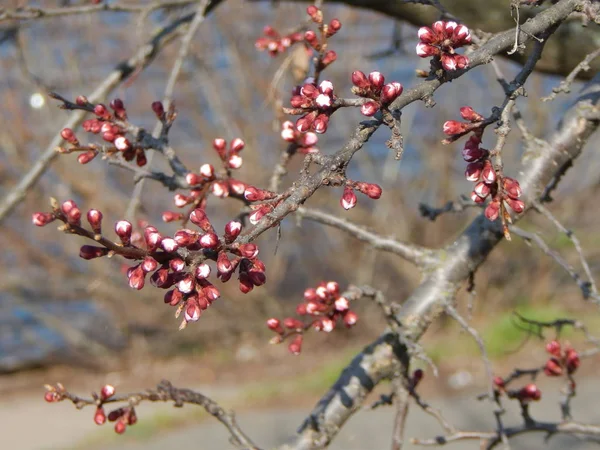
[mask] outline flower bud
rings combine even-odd
[[[129,286],[134,289],[140,290],[144,287],[145,283],[145,274],[142,269],[140,264],[129,269],[127,274]]]
[[[94,114],[99,117],[102,118],[106,117],[108,114],[108,112],[105,105],[101,104],[97,104],[94,108]]]
[[[374,91],[377,93],[381,90],[384,85],[385,81],[384,77],[381,73],[377,71],[374,71],[370,73],[368,77]]]
[[[196,208],[191,212],[189,217],[191,222],[203,230],[208,231],[212,230],[212,226],[204,210],[200,208]]]
[[[578,353],[578,352],[573,349],[570,348],[566,350],[566,365],[568,373],[571,374],[580,366],[580,359]]]
[[[483,182],[480,182],[475,185],[473,192],[475,192],[479,197],[484,198],[485,198],[489,195],[491,190],[489,186]]]
[[[491,221],[495,221],[499,216],[501,203],[498,199],[494,199],[493,201],[488,204],[484,212],[485,217],[489,220]]]
[[[521,196],[522,192],[518,181],[514,179],[506,176],[503,180],[503,185],[504,189],[509,197],[516,200]]]
[[[76,146],[80,144],[74,133],[72,129],[68,128],[63,128],[60,134],[63,139],[71,144]]]
[[[183,294],[177,289],[176,289],[166,292],[164,298],[164,302],[165,304],[169,304],[172,306],[176,306],[183,298]]]
[[[276,332],[276,333],[283,334],[284,330],[281,326],[280,321],[276,318],[271,318],[267,320],[267,327],[272,330]]]
[[[228,159],[227,163],[229,168],[234,169],[238,169],[242,166],[243,162],[243,158],[236,154],[232,154]]]
[[[182,271],[185,267],[185,261],[184,261],[180,258],[174,258],[169,261],[169,266],[172,271],[177,273]]]
[[[337,54],[334,50],[330,50],[325,53],[325,54],[321,62],[324,67],[326,67],[332,63],[337,60]]]
[[[518,394],[519,398],[523,401],[539,401],[541,398],[541,392],[535,384],[532,383],[527,385],[520,390]]]
[[[78,163],[82,164],[86,164],[92,161],[98,154],[99,153],[93,150],[90,150],[79,154],[77,158]]]
[[[479,181],[483,167],[483,164],[480,162],[475,162],[467,165],[465,172],[465,178],[469,181],[475,182]]]
[[[356,188],[362,193],[366,195],[372,199],[379,199],[382,193],[382,189],[379,185],[371,183],[365,183],[361,182],[356,184]]]
[[[332,36],[340,30],[342,26],[341,22],[339,20],[334,18],[330,22],[327,28],[327,34],[326,32],[327,37],[331,37]]]
[[[304,324],[300,320],[293,318],[289,317],[284,319],[283,324],[286,328],[290,329],[301,330],[304,328]]]
[[[160,244],[164,251],[170,253],[177,251],[178,247],[179,247],[177,243],[174,239],[170,238],[165,238],[163,239],[162,239]]]
[[[448,135],[451,136],[459,135],[465,133],[467,130],[467,124],[457,121],[452,120],[446,121],[443,125],[443,132]]]
[[[550,358],[546,363],[544,367],[544,373],[548,376],[561,376],[563,372],[563,370],[561,366],[559,361],[555,358]]]
[[[486,160],[483,165],[482,174],[481,172],[482,181],[489,185],[491,185],[495,184],[496,180],[496,173],[493,167],[491,162],[488,160]]]
[[[373,101],[368,101],[361,106],[360,110],[362,114],[368,117],[370,117],[376,114],[379,109],[379,105],[380,106],[377,102]]]
[[[317,7],[313,5],[311,5],[307,7],[307,13],[315,23],[319,24],[322,23],[323,17],[322,11]]]
[[[432,56],[439,55],[440,51],[437,47],[421,42],[417,44],[416,49],[416,53],[419,57],[423,58]]]
[[[421,42],[427,44],[431,44],[437,41],[437,37],[433,30],[431,28],[427,27],[421,27],[418,31],[418,36]]]
[[[165,112],[164,108],[163,103],[159,101],[156,101],[151,104],[151,107],[153,111],[159,120],[162,120],[164,116]]]
[[[294,355],[299,355],[301,352],[303,339],[303,335],[301,334],[297,334],[292,341],[288,346],[288,350]]]
[[[98,406],[94,415],[94,422],[98,425],[103,425],[106,421],[107,420],[103,407],[99,406]]]
[[[504,199],[506,200],[505,201],[508,205],[514,212],[518,214],[522,213],[525,209],[525,205],[523,201],[519,200],[515,200],[509,197]]]
[[[247,273],[243,272],[240,272],[239,277],[239,288],[241,292],[245,294],[248,293],[253,290],[254,285],[251,280]]]
[[[229,190],[227,184],[223,182],[218,181],[211,184],[211,192],[217,197],[224,198],[228,197],[229,193]]]
[[[197,279],[204,279],[209,277],[210,273],[211,270],[209,265],[205,263],[203,263],[198,265],[195,271],[195,275]]]
[[[55,220],[55,216],[51,213],[43,213],[37,212],[32,215],[32,220],[33,224],[40,227],[48,224]]]
[[[116,149],[123,152],[128,150],[131,148],[131,144],[128,139],[123,136],[118,137],[114,139],[114,144]]]
[[[82,259],[89,260],[107,255],[109,251],[106,247],[99,247],[88,245],[83,245],[80,249],[79,255]]]
[[[344,313],[343,318],[343,320],[346,327],[350,328],[351,327],[357,323],[358,317],[356,313],[352,311],[348,310]]]
[[[237,248],[237,252],[242,256],[249,259],[254,259],[258,255],[259,251],[258,247],[254,244],[252,243],[248,243],[246,244],[242,244]]]
[[[386,105],[392,102],[402,93],[403,89],[402,85],[398,82],[394,82],[385,85],[382,90],[381,95],[381,102]]]
[[[183,218],[183,214],[170,211],[164,211],[162,214],[162,220],[167,223],[182,220]]]
[[[219,240],[217,235],[213,233],[207,233],[200,237],[199,242],[201,247],[204,248],[208,249],[212,249],[216,248],[219,244]]]
[[[316,50],[320,50],[320,46],[319,41],[315,32],[311,30],[305,31],[304,38],[308,44]]]
[[[116,390],[115,390],[114,386],[108,384],[103,386],[100,393],[100,397],[102,401],[104,401],[108,399],[114,395]]]
[[[370,87],[370,83],[365,74],[361,71],[354,71],[352,74],[352,83],[356,86],[361,89],[365,89],[369,87]]]
[[[187,274],[183,279],[181,279],[177,285],[178,290],[182,292],[184,294],[188,294],[192,292],[194,290],[195,286],[195,282],[192,276],[192,275]]]
[[[471,107],[467,106],[464,106],[460,108],[460,113],[463,119],[467,120],[471,122],[479,122],[484,120],[483,116],[482,116],[476,112]]]
[[[548,353],[556,357],[561,357],[561,344],[556,340],[552,340],[546,344],[545,348]]]
[[[186,302],[184,317],[187,322],[191,322],[199,320],[201,315],[202,311],[196,298],[191,296]]]
[[[115,232],[119,237],[124,245],[128,245],[130,242],[132,231],[132,224],[125,220],[119,220],[115,225]]]
[[[343,208],[347,210],[351,209],[355,206],[357,202],[357,198],[354,192],[351,188],[345,186],[343,194],[340,200],[340,203]]]
[[[329,116],[325,114],[319,114],[315,119],[313,123],[312,124],[312,128],[316,133],[321,134],[325,133],[327,131],[329,119]]]

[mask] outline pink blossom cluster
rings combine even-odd
[[[334,104],[336,99],[333,85],[329,80],[325,80],[320,83],[318,87],[313,82],[308,82],[301,86],[294,88],[290,102],[293,109],[291,114],[303,114],[296,122],[296,127],[298,131],[303,132],[312,131],[321,134],[326,132],[331,114],[337,109]]]
[[[255,43],[256,48],[261,51],[267,50],[270,55],[274,57],[283,52],[296,43],[300,42],[305,38],[301,32],[295,32],[282,36],[271,26],[267,25],[263,29],[264,36],[257,39]]]
[[[346,210],[353,209],[356,205],[358,200],[354,191],[357,190],[372,199],[380,199],[382,192],[382,188],[378,185],[373,183],[357,182],[351,180],[347,180],[340,201],[340,205]]]
[[[450,142],[468,133],[472,133],[466,143],[462,153],[463,158],[468,164],[465,171],[465,179],[476,183],[470,197],[474,203],[484,203],[489,197],[491,200],[486,207],[484,214],[490,221],[494,221],[500,217],[504,218],[502,209],[504,205],[508,206],[516,213],[522,213],[525,208],[524,202],[519,199],[522,193],[519,183],[516,179],[504,176],[493,166],[490,151],[481,147],[483,131],[487,125],[482,115],[478,113],[468,106],[460,108],[461,117],[468,122],[446,121],[443,126],[443,132],[450,137],[445,142]]]
[[[318,153],[319,149],[315,146],[318,141],[318,135],[311,131],[305,132],[299,132],[291,121],[285,121],[282,125],[281,138],[287,142],[294,145],[295,148],[299,153],[304,154]]]
[[[383,107],[387,106],[400,96],[403,90],[403,86],[398,82],[392,82],[385,85],[385,78],[380,72],[374,71],[367,76],[362,71],[354,71],[352,74],[352,82],[354,86],[351,91],[356,95],[370,100],[361,106],[361,113],[366,116],[372,116]]]
[[[558,340],[552,340],[546,344],[546,350],[551,356],[547,361],[544,367],[544,373],[549,376],[560,376],[566,373],[570,375],[576,371],[580,365],[580,360],[579,353],[567,343],[563,348]]]
[[[417,55],[423,58],[432,57],[440,61],[444,70],[451,71],[468,67],[469,61],[467,57],[456,53],[456,49],[471,43],[471,35],[469,29],[465,26],[452,21],[437,21],[430,27],[421,27],[418,31],[418,36],[421,41],[417,44],[416,51]]]
[[[296,306],[296,314],[303,319],[288,317],[282,320],[271,318],[267,320],[267,327],[277,334],[270,342],[279,343],[288,338],[292,339],[287,349],[294,355],[300,354],[302,347],[304,332],[311,328],[329,333],[335,329],[340,322],[347,327],[351,327],[357,323],[358,315],[350,309],[349,300],[340,293],[339,284],[334,281],[320,283],[316,288],[305,289],[303,301]]]
[[[265,264],[257,258],[259,251],[255,244],[235,242],[242,229],[241,222],[231,221],[225,225],[224,234],[220,238],[202,208],[196,208],[189,214],[189,221],[199,229],[182,228],[176,231],[173,236],[165,236],[154,226],[148,225],[140,232],[134,231],[131,223],[125,220],[118,220],[113,229],[121,242],[112,242],[103,235],[102,226],[103,213],[93,209],[88,211],[87,220],[91,228],[91,233],[82,228],[81,211],[73,200],[69,200],[49,213],[33,213],[33,224],[43,226],[55,220],[63,221],[70,231],[94,240],[101,245],[82,245],[79,256],[88,260],[116,253],[139,262],[127,269],[126,274],[130,288],[140,290],[145,286],[147,277],[153,286],[167,291],[164,297],[165,303],[178,307],[176,317],[183,311],[184,315],[183,327],[188,322],[197,321],[210,304],[220,297],[219,290],[208,280],[212,270],[207,260],[216,261],[217,277],[223,282],[228,281],[237,269],[240,289],[245,294],[255,287],[266,283]]]

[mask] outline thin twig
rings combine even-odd
[[[558,86],[554,87],[551,94],[541,99],[544,102],[553,100],[558,94],[562,92],[567,93],[571,93],[571,86],[580,72],[590,70],[590,63],[600,55],[600,47],[594,51],[590,53],[569,73],[565,79],[560,82]]]

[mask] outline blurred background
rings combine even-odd
[[[270,405],[289,397],[309,405],[335,380],[350,357],[381,332],[386,323],[374,304],[356,304],[360,320],[356,327],[329,335],[309,333],[301,356],[292,358],[284,345],[270,346],[266,318],[290,316],[305,289],[325,280],[337,280],[343,288],[350,284],[369,284],[384,291],[390,299],[401,302],[419,282],[419,272],[394,255],[378,253],[334,229],[291,217],[285,220],[276,254],[276,231],[266,232],[258,241],[267,270],[267,284],[244,296],[234,282],[218,286],[223,295],[199,321],[178,332],[173,308],[163,304],[161,292],[149,286],[139,292],[128,288],[120,259],[83,261],[78,255],[84,240],[59,233],[53,225],[38,229],[31,224],[31,212],[48,210],[49,198],[74,199],[84,212],[91,207],[102,211],[107,225],[123,218],[134,188],[131,174],[97,159],[84,167],[77,163],[75,155],[62,155],[0,227],[0,392],[15,396],[36,393],[41,403],[41,383],[60,380],[88,391],[108,382],[139,389],[150,387],[164,377],[179,385],[251,385],[242,402],[244,406]],[[216,137],[245,139],[244,164],[234,176],[250,184],[264,188],[285,145],[279,134],[292,87],[303,78],[309,59],[301,46],[292,47],[291,57],[271,57],[253,48],[266,23],[284,33],[295,28],[304,18],[305,5],[231,0],[216,9],[198,29],[172,97],[180,113],[170,133],[170,143],[190,168],[218,161],[210,143]],[[146,15],[106,12],[0,24],[0,198],[9,192],[62,128],[69,115],[45,94],[50,89],[67,98],[90,94],[119,61],[128,59],[159,27],[190,11],[189,7],[171,7]],[[344,212],[339,206],[340,188],[321,189],[306,205],[329,211],[384,234],[433,248],[446,246],[479,211],[471,208],[459,214],[445,214],[433,222],[419,215],[419,202],[439,206],[470,192],[471,184],[464,179],[460,143],[443,146],[442,122],[459,118],[459,108],[467,104],[486,116],[504,97],[491,66],[487,64],[436,91],[433,110],[415,102],[403,110],[404,158],[398,163],[384,145],[389,131],[381,128],[352,162],[348,172],[353,179],[381,184],[384,193],[377,202],[361,196],[355,209]],[[555,262],[517,237],[501,244],[475,276],[475,295],[461,293],[460,308],[481,331],[499,373],[519,364],[529,366],[544,362],[543,346],[538,341],[521,346],[527,335],[514,324],[512,311],[537,319],[583,318],[593,331],[600,323],[595,307],[583,302],[579,288]],[[329,43],[339,58],[322,76],[334,83],[337,96],[351,97],[350,72],[380,70],[389,81],[400,81],[406,89],[420,82],[414,72],[429,65],[415,55],[416,29],[374,12],[327,4],[324,18],[338,17],[344,27]],[[600,269],[599,213],[594,202],[599,189],[599,161],[594,139],[561,184],[549,209],[579,238],[594,275]],[[442,393],[480,385],[483,368],[476,345],[450,320],[440,320],[425,338],[425,349],[440,368],[442,378],[427,380],[428,390]],[[164,95],[165,84],[179,49],[178,40],[166,46],[151,65],[111,92],[107,100],[118,97],[124,100],[131,121],[150,130],[156,122],[149,105]],[[562,78],[533,73],[528,82],[528,96],[518,102],[530,132],[542,138],[552,132],[573,97],[562,94],[550,103],[540,102]],[[174,209],[172,195],[156,182],[146,182],[137,219],[148,221],[164,233],[174,233],[176,225],[161,223],[161,212]],[[327,134],[319,136],[318,148],[328,155],[339,149],[362,118],[358,110],[348,108],[335,112]],[[537,232],[579,271],[578,258],[570,241],[543,218],[531,213],[520,226]],[[239,212],[239,203],[212,197],[206,211],[218,230]],[[524,150],[516,126],[504,151],[505,173],[516,177]],[[5,0],[2,6],[13,8],[24,5],[48,7],[80,3],[64,1],[21,2]],[[284,181],[285,188],[297,178],[303,158],[296,156]],[[519,66],[501,59],[497,60],[509,80],[519,71]],[[493,145],[493,133],[487,132],[484,144]],[[152,168],[167,167],[156,157]]]

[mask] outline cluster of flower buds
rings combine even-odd
[[[430,27],[421,27],[418,31],[418,36],[421,41],[417,44],[416,51],[417,55],[423,58],[429,57],[433,57],[440,62],[443,69],[447,71],[452,71],[465,68],[469,65],[469,61],[467,57],[456,53],[456,49],[471,43],[471,37],[469,29],[465,26],[452,21],[437,21]]]
[[[505,221],[510,221],[510,216],[503,206],[509,206],[517,215],[525,210],[524,202],[518,199],[521,195],[521,189],[518,181],[512,178],[501,176],[494,166],[490,158],[490,151],[481,147],[482,135],[486,125],[485,118],[468,106],[460,108],[461,117],[469,122],[446,121],[443,126],[443,132],[450,137],[442,142],[449,143],[468,133],[473,133],[466,142],[462,154],[463,158],[468,164],[465,171],[465,179],[476,183],[470,197],[474,203],[484,203],[487,198],[492,198],[485,209],[484,214],[490,221],[494,221],[500,217]]]
[[[555,340],[546,343],[546,350],[551,356],[546,363],[544,367],[544,373],[549,376],[562,376],[565,372],[570,375],[575,372],[580,365],[580,358],[578,352],[575,350],[567,343],[563,349],[559,342]]]
[[[362,114],[369,117],[373,115],[382,108],[386,107],[396,99],[403,92],[403,86],[398,82],[392,82],[385,85],[385,78],[381,73],[376,71],[372,72],[367,77],[362,71],[356,71],[352,73],[352,82],[354,86],[351,91],[358,96],[370,100],[362,105],[360,109]]]
[[[126,258],[141,261],[125,271],[130,288],[140,290],[145,286],[147,276],[155,287],[168,290],[164,297],[164,302],[177,307],[176,318],[184,311],[183,327],[189,322],[198,320],[202,312],[220,296],[219,290],[208,280],[212,268],[206,262],[210,259],[216,261],[217,277],[226,283],[238,269],[240,290],[245,293],[266,282],[264,263],[257,258],[259,251],[255,244],[234,242],[241,232],[242,224],[236,221],[227,222],[222,238],[218,236],[203,209],[197,208],[190,213],[189,219],[199,230],[183,229],[177,230],[172,237],[164,236],[153,226],[147,225],[142,232],[134,232],[132,224],[125,220],[117,221],[113,229],[121,242],[110,242],[102,234],[102,212],[91,209],[86,216],[93,233],[81,228],[81,212],[73,200],[69,200],[54,208],[53,213],[34,213],[33,224],[43,226],[57,219],[65,223],[73,233],[87,237],[103,244],[103,246],[83,245],[80,250],[80,256],[87,260],[118,253]]]
[[[382,188],[377,184],[362,182],[356,182],[351,180],[347,180],[340,200],[340,205],[346,210],[354,208],[357,203],[357,197],[354,191],[357,190],[372,199],[380,199],[382,192]]]
[[[315,145],[318,141],[318,136],[313,132],[299,132],[291,121],[285,121],[282,125],[281,138],[287,142],[294,145],[295,150],[303,154],[319,153],[319,149]]]
[[[526,405],[532,401],[538,401],[541,399],[542,393],[535,383],[530,383],[519,389],[515,390],[509,390],[507,387],[507,382],[501,377],[497,376],[493,379],[496,395],[501,395],[505,392],[508,398],[519,400],[522,405]]]
[[[340,321],[348,328],[356,324],[358,317],[356,313],[350,310],[349,299],[341,294],[338,283],[334,281],[320,283],[316,288],[305,289],[303,301],[296,306],[296,314],[304,319],[303,320],[293,317],[287,317],[282,321],[276,318],[267,319],[267,327],[277,334],[270,342],[275,343],[280,343],[288,338],[292,338],[288,348],[292,354],[297,355],[301,353],[304,332],[311,327],[318,331],[332,332]]]
[[[331,114],[338,108],[335,105],[336,96],[334,94],[333,84],[329,81],[325,80],[320,83],[318,87],[314,84],[312,80],[308,79],[304,85],[295,87],[290,101],[292,108],[286,109],[286,112],[296,115],[303,115],[296,122],[297,131],[304,132],[311,130],[317,133],[321,134],[326,132]]]
[[[304,39],[308,46],[315,50],[318,54],[316,58],[315,69],[319,72],[323,70],[337,59],[337,53],[332,50],[324,51],[327,45],[327,39],[333,36],[340,30],[342,25],[340,21],[334,18],[327,25],[324,21],[322,10],[313,5],[309,5],[306,10],[311,19],[318,27],[318,35],[316,31],[309,30],[304,33]]]
[[[249,220],[251,224],[256,225],[264,216],[272,211],[285,197],[270,191],[257,188],[253,186],[247,186],[247,187],[244,193],[244,198],[251,203],[250,207],[253,211],[249,216]]]
[[[102,152],[108,154],[116,154],[120,153],[124,160],[131,161],[135,159],[138,166],[144,166],[147,162],[145,151],[141,146],[133,144],[127,137],[127,113],[123,101],[118,98],[113,99],[108,107],[102,103],[94,104],[90,103],[86,97],[81,95],[76,98],[75,103],[71,103],[54,94],[53,96],[63,101],[63,107],[70,109],[80,109],[92,112],[96,117],[84,121],[82,127],[84,131],[101,136],[106,143],[111,145],[107,148],[98,144],[82,145],[72,129],[68,128],[61,129],[61,136],[71,147],[59,147],[58,152],[65,153],[79,152],[78,163],[87,164]]]
[[[267,25],[263,29],[264,36],[258,38],[255,43],[256,48],[261,51],[267,50],[270,56],[274,57],[283,52],[296,43],[303,41],[304,37],[301,32],[296,32],[283,36],[282,36],[271,26]]]

